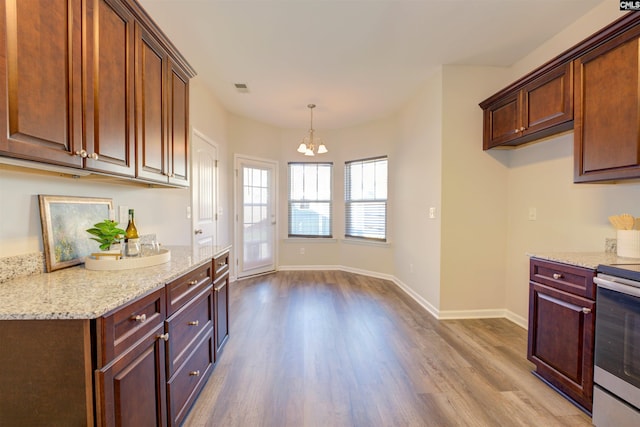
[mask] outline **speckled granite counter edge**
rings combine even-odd
[[[630,258],[618,257],[615,253],[601,252],[534,252],[526,254],[527,256],[577,266],[596,270],[599,264],[623,264],[640,263],[640,259],[634,259]]]
[[[190,247],[171,247],[172,255],[171,261],[161,265],[146,268],[107,272],[87,270],[83,265],[64,269],[49,273],[37,274],[16,278],[0,284],[0,320],[14,320],[81,319],[93,319],[151,292],[159,289],[176,278],[205,264],[215,257],[230,249],[230,246],[195,250]]]
[[[45,270],[45,263],[44,254],[39,252],[0,258],[0,284],[16,278],[36,274],[42,274]]]

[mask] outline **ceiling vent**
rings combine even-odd
[[[243,83],[235,83],[234,85],[236,89],[239,93],[249,93],[249,90],[247,84]]]

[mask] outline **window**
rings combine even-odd
[[[289,237],[332,237],[331,198],[332,176],[333,163],[289,163],[289,216],[288,233]]]
[[[386,241],[387,184],[387,169],[388,161],[386,156],[377,158],[345,162],[345,237],[359,238]]]

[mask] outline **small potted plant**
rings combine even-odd
[[[125,236],[125,230],[117,227],[118,223],[112,220],[106,219],[104,221],[94,224],[93,228],[88,229],[85,231],[96,237],[91,237],[91,239],[98,242],[101,250],[106,251],[110,249],[115,245],[120,243],[122,238]]]

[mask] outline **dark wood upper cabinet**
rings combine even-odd
[[[122,3],[112,0],[92,0],[87,2],[87,29],[88,59],[85,73],[87,84],[86,135],[85,150],[87,154],[85,166],[89,169],[134,177],[135,172],[134,115],[134,69],[133,56],[134,16]]]
[[[135,0],[7,0],[0,5],[0,155],[85,169],[117,176],[134,177],[147,182],[178,186],[189,186],[188,113],[188,82],[196,73]]]
[[[164,183],[168,182],[168,149],[167,145],[166,76],[167,57],[165,52],[157,41],[139,24],[136,28],[136,62],[138,69],[136,86],[137,90],[136,120],[137,168],[136,176],[147,180]]]
[[[189,75],[175,63],[155,38],[140,26],[136,30],[136,62],[138,67],[137,82],[138,93],[137,100],[137,177],[147,180],[181,186],[189,186],[189,140],[188,103]]]
[[[524,81],[518,86],[509,88],[497,94],[480,104],[484,111],[484,125],[483,146],[485,150],[496,147],[506,147],[519,145],[556,133],[570,129],[573,122],[573,71],[571,63],[565,63],[547,71],[528,82]]]
[[[169,130],[168,134],[169,158],[169,182],[176,185],[188,186],[190,181],[189,170],[189,125],[188,121],[189,113],[189,77],[173,61],[169,61],[169,69],[168,73],[169,79],[169,99],[168,103],[169,109]]]
[[[0,114],[0,152],[16,157],[75,167],[83,167],[83,159],[79,154],[83,147],[82,66],[82,2],[78,0],[61,0],[35,1],[7,0],[0,5]]]
[[[639,55],[640,43],[640,27],[635,27],[578,58],[575,63],[576,118],[574,140],[574,182],[607,181],[640,177],[640,59]]]

